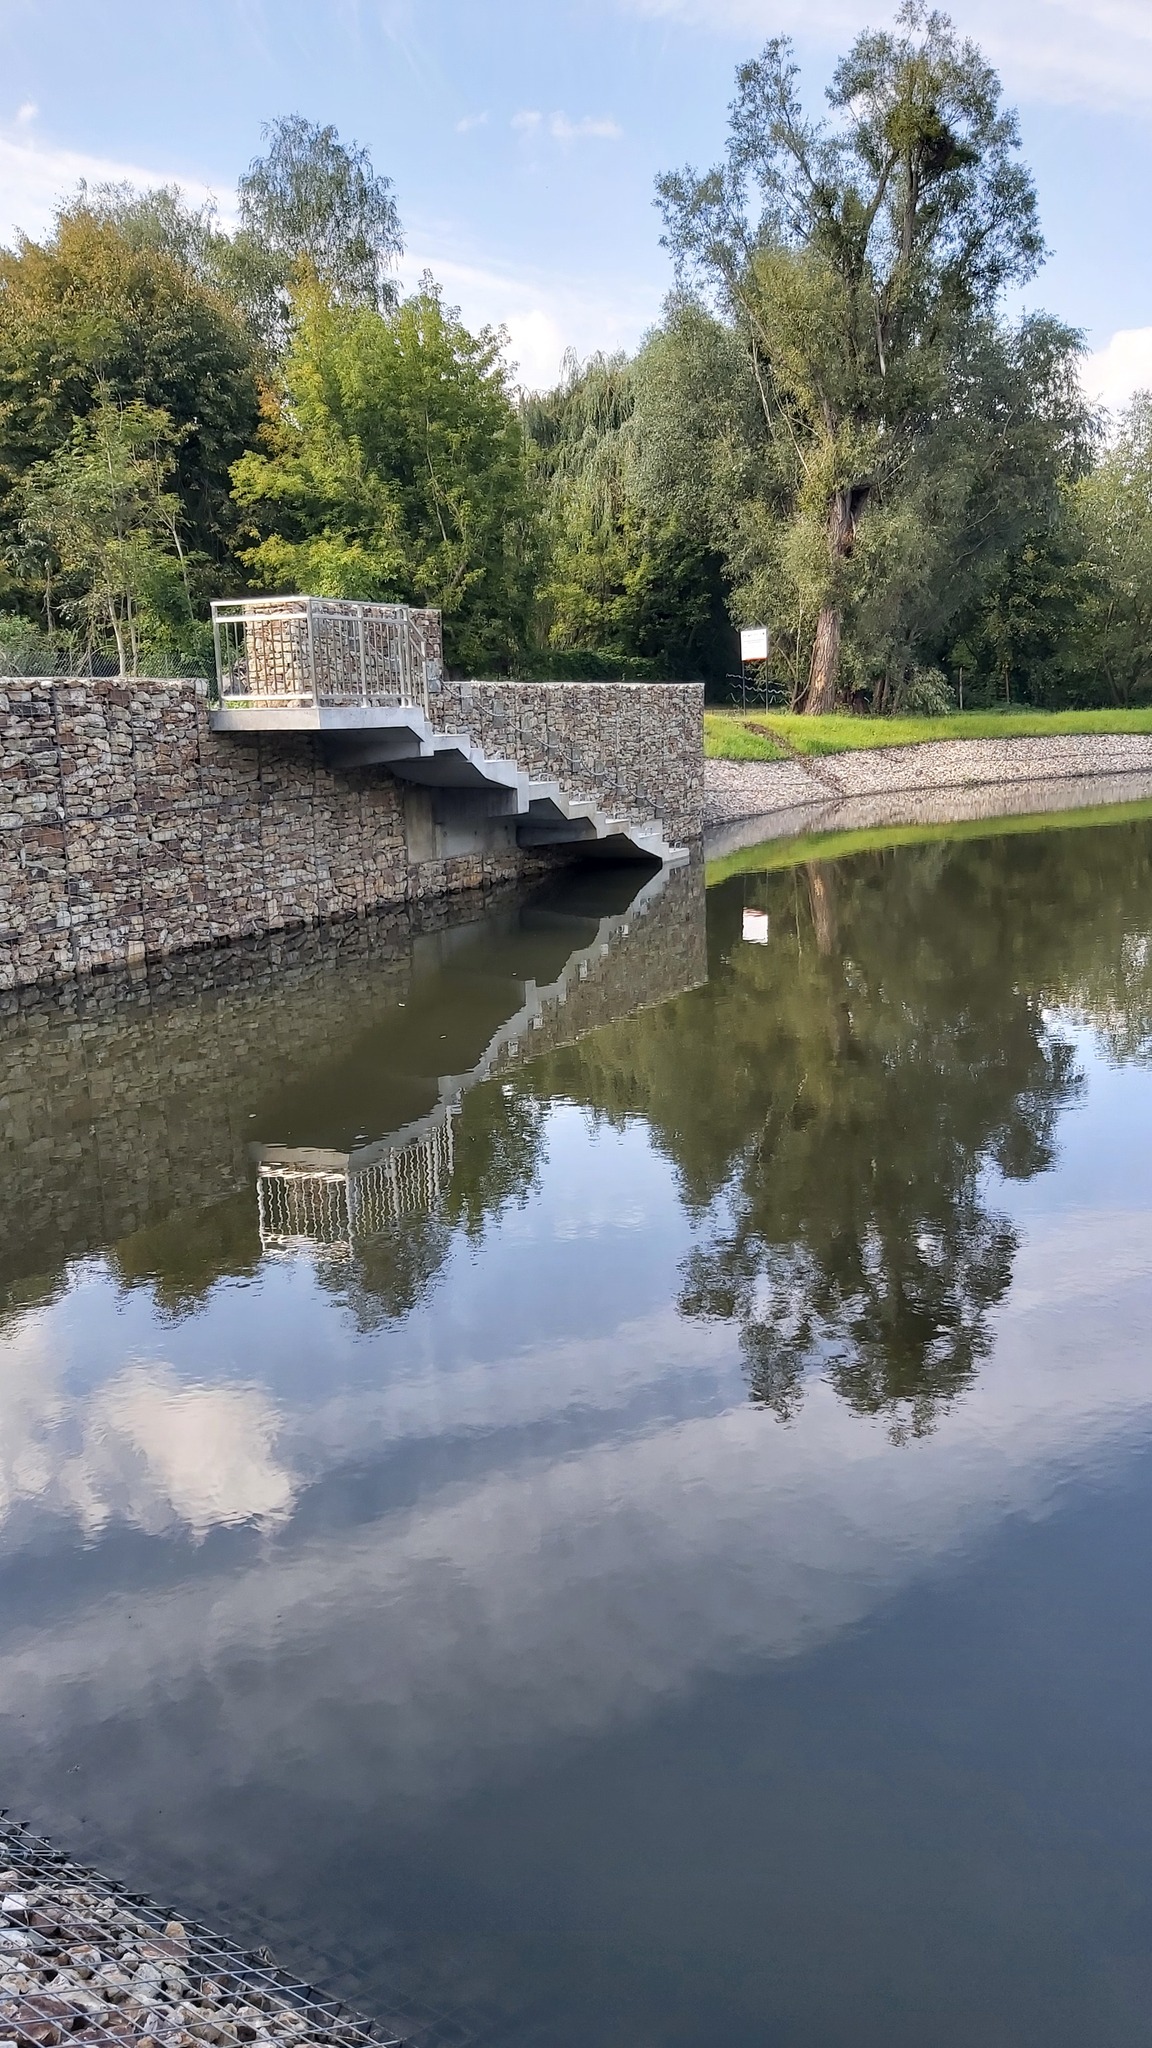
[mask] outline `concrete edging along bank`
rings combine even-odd
[[[1058,735],[1047,737],[941,741],[771,762],[708,760],[705,765],[705,817],[710,855],[733,849],[737,845],[813,831],[868,829],[891,824],[936,823],[1138,801],[1152,796],[1152,734]]]

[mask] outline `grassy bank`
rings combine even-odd
[[[789,868],[811,860],[835,860],[870,852],[939,842],[982,839],[1055,830],[1076,830],[1108,825],[1140,823],[1152,821],[1152,801],[1129,804],[1084,807],[1080,809],[1015,815],[994,819],[966,820],[943,824],[892,826],[857,831],[819,832],[771,841],[740,849],[705,864],[708,887],[739,873],[758,873]]]
[[[801,755],[826,755],[855,750],[918,744],[931,741],[1045,737],[1057,734],[1152,733],[1152,709],[1050,713],[974,711],[939,717],[873,718],[840,713],[817,718],[779,712],[739,712],[711,710],[705,711],[705,752],[709,758],[739,760],[778,760]]]

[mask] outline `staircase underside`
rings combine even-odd
[[[379,765],[403,781],[445,792],[460,791],[462,802],[513,822],[517,843],[526,849],[577,844],[590,855],[678,864],[688,859],[688,849],[669,846],[660,821],[621,817],[607,812],[595,797],[563,788],[558,781],[534,777],[514,760],[486,755],[464,732],[440,732],[417,706],[236,705],[209,712],[210,727],[218,733],[293,732],[320,733],[332,765],[346,768]]]

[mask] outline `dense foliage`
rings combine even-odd
[[[253,438],[258,422],[258,385],[252,342],[233,306],[165,251],[137,245],[82,200],[61,212],[54,237],[44,246],[25,240],[15,252],[0,253],[0,545],[8,606],[51,620],[52,552],[40,548],[41,533],[24,528],[27,477],[44,462],[66,463],[69,447],[82,468],[87,458],[77,428],[102,407],[145,408],[158,417],[173,454],[181,540],[204,592],[229,569],[236,518],[231,492],[230,468]]]
[[[679,278],[658,325],[635,354],[566,361],[553,391],[518,392],[500,329],[470,332],[430,278],[402,298],[393,271],[403,240],[392,187],[363,150],[297,115],[274,122],[241,183],[235,229],[168,189],[97,188],[62,204],[52,235],[0,253],[0,643],[3,666],[102,658],[126,667],[205,659],[207,602],[213,595],[296,589],[439,605],[453,667],[532,675],[703,676],[718,699],[734,690],[740,623],[770,628],[765,698],[795,709],[938,713],[964,705],[1128,706],[1152,700],[1152,399],[1112,424],[1094,417],[1079,384],[1080,335],[1042,312],[1009,319],[1003,300],[1043,259],[1035,194],[994,71],[943,15],[907,0],[892,32],[861,34],[833,73],[824,120],[810,116],[788,42],[777,37],[739,71],[724,162],[662,177],[657,193]]]
[[[297,293],[292,336],[258,445],[233,470],[235,498],[249,518],[251,535],[242,555],[254,583],[265,589],[302,589],[325,595],[410,602],[442,609],[449,658],[470,668],[504,664],[525,639],[535,571],[535,526],[531,516],[519,420],[508,395],[497,334],[471,335],[430,286],[390,310],[337,303],[315,282]]]

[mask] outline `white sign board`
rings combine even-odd
[[[765,661],[769,658],[769,636],[767,627],[741,629],[740,636],[742,662]]]
[[[767,945],[769,941],[769,921],[768,914],[762,910],[745,907],[742,916],[742,937],[745,942]]]

